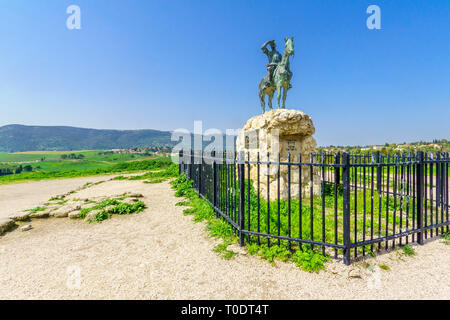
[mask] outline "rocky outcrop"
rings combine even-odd
[[[50,215],[51,216],[58,218],[61,218],[68,217],[69,213],[80,209],[81,208],[81,204],[77,203],[73,203],[66,205],[59,208],[51,212]]]
[[[29,219],[30,213],[31,212],[20,212],[13,215],[9,216],[9,218],[15,221],[25,221]]]
[[[14,227],[15,225],[15,224],[14,220],[7,218],[0,218],[0,235],[8,231]]]
[[[248,120],[239,134],[236,143],[237,153],[244,152],[245,160],[256,161],[259,155],[259,161],[278,161],[278,154],[281,162],[287,162],[290,154],[290,162],[298,162],[300,153],[302,162],[309,162],[310,154],[316,152],[316,142],[312,135],[316,132],[311,118],[300,110],[275,109],[252,118]],[[277,178],[278,174],[278,165],[271,164],[269,170],[266,165],[260,165],[260,193],[261,197],[267,198],[267,189],[269,189],[270,199],[274,200],[277,198],[278,190]],[[317,194],[319,190],[319,178],[314,168],[312,177],[308,166],[302,166],[302,194],[309,196],[311,180],[313,181],[313,193]],[[288,199],[288,165],[280,165],[280,199]],[[291,167],[290,178],[291,182],[291,199],[299,196],[299,171],[298,167]],[[256,164],[251,164],[250,169],[250,177],[255,186],[258,177]],[[247,170],[244,175],[247,177]],[[266,181],[269,176],[269,183]]]

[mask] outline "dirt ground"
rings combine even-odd
[[[120,194],[124,192],[142,193],[148,208],[141,213],[127,216],[115,216],[101,223],[89,223],[82,221],[52,218],[32,221],[33,229],[24,233],[17,229],[0,237],[0,299],[450,299],[450,246],[437,239],[415,247],[416,255],[408,258],[397,251],[371,258],[348,267],[340,261],[333,261],[327,264],[327,269],[316,274],[304,272],[291,263],[278,262],[274,267],[257,257],[248,255],[245,249],[232,247],[240,253],[232,260],[224,260],[211,250],[219,242],[208,237],[203,223],[193,223],[191,217],[182,215],[183,207],[174,206],[181,199],[175,198],[168,182],[157,184],[145,184],[140,181],[107,181],[79,192],[72,197],[88,197]],[[37,205],[55,195],[75,189],[87,182],[96,182],[105,178],[96,177],[13,184],[0,186],[0,216]],[[379,269],[380,264],[388,265],[390,271]],[[370,263],[372,271],[365,266],[365,262]]]

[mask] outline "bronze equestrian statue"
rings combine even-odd
[[[267,55],[269,62],[267,65],[268,74],[259,82],[259,95],[263,114],[265,111],[265,96],[268,95],[268,105],[271,110],[272,108],[272,101],[275,91],[277,91],[277,108],[285,108],[285,102],[288,90],[292,88],[290,81],[292,77],[292,73],[289,67],[289,58],[294,55],[294,48],[293,37],[289,38],[285,38],[285,48],[282,56],[276,49],[276,44],[274,40],[267,41],[263,44],[262,49],[263,53]],[[283,89],[283,97],[282,104],[280,107],[281,97],[281,89]],[[270,45],[270,49],[266,48]]]

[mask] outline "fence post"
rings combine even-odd
[[[379,194],[381,191],[381,183],[382,173],[380,172],[381,168],[380,164],[379,166],[381,160],[380,157],[380,151],[377,151],[376,154],[376,163],[378,164],[377,169],[377,190]]]
[[[342,154],[343,170],[343,240],[345,248],[344,249],[344,262],[346,265],[350,265],[350,169],[349,154],[345,152]]]
[[[239,230],[240,242],[240,246],[244,246],[244,235],[242,231],[244,228],[244,219],[245,213],[244,215],[245,199],[245,187],[244,178],[245,172],[244,155],[242,151],[239,156],[240,160],[238,163],[238,168],[239,190],[239,216],[238,214],[239,222]]]
[[[416,203],[417,209],[416,207],[417,219],[417,227],[420,231],[417,234],[417,242],[422,245],[423,243],[423,196],[424,184],[423,186],[424,180],[423,181],[424,174],[423,170],[424,162],[423,164],[424,159],[424,155],[423,151],[418,151],[416,155],[417,156],[416,173]]]
[[[180,150],[179,153],[179,157],[178,161],[179,167],[179,176],[182,172],[183,173],[182,167],[184,170],[183,161],[183,150]]]
[[[190,163],[189,178],[191,180],[193,180],[194,161],[194,151],[195,153],[194,149],[191,149],[190,155],[191,159]]]
[[[341,169],[339,168],[335,168],[336,175],[335,182],[339,185],[341,181]],[[339,151],[337,154],[336,160],[336,164],[340,164],[341,160],[341,154]]]
[[[216,152],[214,151],[212,151],[213,163],[213,202],[214,210],[217,206],[217,175],[216,156]]]
[[[198,168],[198,186],[199,194],[203,194],[202,191],[202,180],[203,176],[202,172],[203,166],[203,149],[199,151],[200,155],[199,160],[200,162]]]

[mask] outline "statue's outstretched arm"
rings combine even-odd
[[[270,41],[267,41],[262,45],[261,50],[264,51],[262,52],[266,54],[268,53],[268,49],[266,48],[268,44],[272,42],[274,40],[268,40]]]

